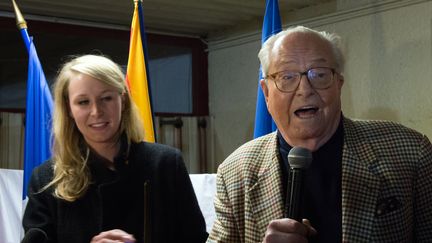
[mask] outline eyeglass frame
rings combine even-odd
[[[274,81],[276,88],[281,92],[285,93],[289,93],[293,92],[297,89],[300,84],[302,76],[305,75],[309,83],[313,89],[318,90],[322,90],[330,88],[333,85],[334,81],[334,75],[336,74],[340,75],[339,74],[335,69],[336,68],[326,67],[313,67],[303,72],[296,72],[292,71],[284,70],[270,74],[264,77],[265,81],[266,80],[270,79]],[[311,82],[308,75],[309,72],[314,69],[319,69],[317,68],[322,68],[329,69],[332,73],[331,78],[332,76],[332,80],[328,87],[322,88],[316,88]],[[293,90],[287,91],[282,90],[278,87],[276,79],[276,75],[283,72],[287,72],[287,71],[291,73],[300,74],[299,79],[297,85]]]

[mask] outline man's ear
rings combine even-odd
[[[338,86],[339,90],[343,88],[342,87],[344,83],[344,76],[342,74],[338,74],[338,81],[339,79]]]
[[[268,92],[269,92],[268,88],[268,84],[265,79],[261,79],[260,82],[261,88],[263,92],[266,102],[267,104],[268,102],[268,94],[269,96]]]

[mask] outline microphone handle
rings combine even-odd
[[[290,171],[290,177],[288,183],[289,195],[287,195],[286,212],[287,213],[286,217],[289,218],[293,219],[299,222],[301,222],[300,207],[302,203],[303,179],[303,174],[302,170],[298,169],[295,169],[291,168]]]

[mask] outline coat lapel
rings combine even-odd
[[[362,137],[355,133],[354,122],[344,118],[344,143],[342,159],[342,222],[343,242],[369,242],[372,230],[375,213],[375,207],[379,192],[380,183],[378,174],[378,165],[376,156],[366,137]]]
[[[375,216],[375,207],[379,192],[380,184],[378,162],[375,154],[367,139],[356,133],[354,128],[355,124],[351,120],[344,118],[344,143],[342,159],[342,224],[343,242],[370,242],[373,224]],[[258,169],[259,171],[255,181],[246,194],[247,203],[251,205],[252,217],[251,221],[256,222],[256,230],[263,237],[267,226],[272,219],[284,218],[284,207],[283,207],[281,174],[279,166],[277,146],[277,139],[276,134],[269,148],[262,148],[269,151],[265,156],[264,162]]]
[[[264,148],[268,151],[264,159],[264,163],[258,168],[259,170],[256,182],[251,187],[248,191],[246,200],[248,200],[252,210],[253,216],[253,220],[256,224],[256,229],[262,237],[264,236],[266,228],[269,222],[274,219],[278,219],[283,217],[283,207],[281,174],[279,166],[277,146],[277,141],[276,132],[273,141],[271,143],[269,148]]]

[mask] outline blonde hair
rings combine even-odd
[[[99,80],[105,84],[115,88],[119,93],[124,94],[124,107],[121,118],[121,123],[118,134],[126,134],[128,145],[132,142],[139,142],[143,140],[144,132],[138,109],[131,98],[125,82],[125,76],[120,67],[115,63],[106,57],[95,55],[84,55],[76,57],[65,63],[60,70],[54,85],[54,99],[53,132],[54,139],[53,150],[54,172],[53,180],[45,187],[45,189],[53,185],[55,196],[68,201],[74,201],[84,195],[88,188],[91,181],[91,175],[87,163],[89,150],[82,136],[70,114],[68,91],[69,83],[72,77],[80,73],[85,74]]]
[[[295,33],[306,33],[313,34],[328,42],[330,44],[336,63],[336,67],[335,67],[338,72],[343,72],[344,68],[345,62],[344,56],[341,47],[341,38],[336,34],[323,31],[318,31],[302,26],[298,26],[294,27],[291,27],[276,34],[267,39],[262,46],[258,54],[262,69],[263,77],[267,76],[269,67],[272,50],[276,41],[280,39]]]

